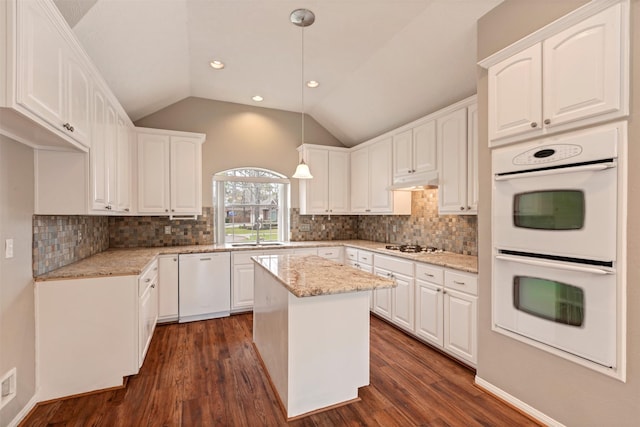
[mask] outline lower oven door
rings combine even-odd
[[[494,261],[493,294],[494,322],[496,326],[608,367],[616,367],[616,276],[611,272],[597,267],[556,261],[550,261],[518,256],[497,254]]]

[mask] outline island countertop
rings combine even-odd
[[[255,263],[262,267],[278,280],[287,290],[297,297],[304,297],[335,294],[371,290],[398,286],[393,280],[374,275],[315,255],[262,255],[252,257]]]

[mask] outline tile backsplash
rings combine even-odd
[[[477,256],[477,215],[438,215],[437,188],[412,192],[412,215],[333,216],[329,218],[325,215],[299,215],[298,209],[292,210],[291,227],[291,239],[296,241],[334,239],[359,239],[383,242],[419,244],[423,246],[434,246],[451,252]],[[310,231],[301,231],[301,224],[309,224]]]
[[[108,249],[109,245],[108,232],[108,217],[100,216],[62,216],[34,215],[32,220],[33,232],[32,248],[33,254],[33,272],[34,276],[43,274]]]
[[[33,215],[33,275],[40,275],[110,248],[152,247],[165,246],[206,245],[213,244],[213,208],[204,206],[202,215],[193,220],[171,220],[167,217],[134,216],[126,217],[84,216],[53,216]],[[477,217],[473,215],[438,215],[437,200],[437,188],[412,192],[412,215],[395,216],[391,215],[360,216],[356,215],[299,215],[299,209],[291,209],[291,241],[328,240],[347,240],[358,239],[396,243],[413,243],[438,247],[451,252],[477,256]],[[169,234],[165,232],[165,227],[170,227]]]
[[[109,247],[114,248],[149,247],[197,245],[208,245],[213,244],[213,207],[203,207],[203,214],[195,219],[189,219],[171,220],[167,217],[138,216],[122,217],[109,217],[109,230],[108,235]],[[165,233],[165,227],[170,227],[169,233]]]

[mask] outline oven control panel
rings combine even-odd
[[[545,164],[567,159],[573,157],[580,155],[582,151],[582,147],[578,145],[568,144],[554,144],[550,145],[540,146],[522,153],[513,158],[513,164],[518,165],[534,165]]]

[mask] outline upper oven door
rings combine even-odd
[[[496,326],[609,367],[616,366],[616,275],[611,271],[592,266],[544,260],[501,254],[496,254],[494,262],[493,285],[493,321]]]
[[[559,136],[492,150],[492,165],[494,174],[493,199],[493,228],[494,248],[608,262],[616,261],[617,209],[617,170],[618,144],[625,133],[624,123],[612,123]]]

